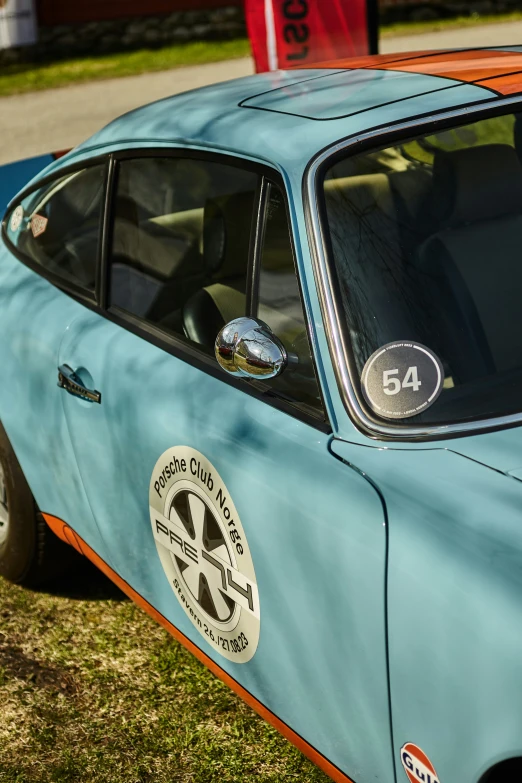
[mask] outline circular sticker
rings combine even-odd
[[[203,454],[187,446],[175,446],[164,452],[155,465],[150,482],[149,499],[152,530],[161,563],[176,597],[191,622],[210,645],[226,658],[237,663],[245,663],[252,658],[258,645],[260,629],[260,610],[258,590],[253,563],[245,533],[233,502],[225,485],[215,468]]]
[[[408,742],[401,747],[401,760],[402,764],[410,783],[438,783],[438,777],[434,767],[427,755],[417,746],[413,743]]]
[[[23,206],[19,205],[12,214],[10,223],[10,227],[13,232],[18,230],[22,222],[24,215],[24,211]]]
[[[418,343],[408,342],[393,342],[382,347],[373,353],[364,366],[361,382],[364,396],[370,407],[381,416],[390,419],[411,417],[417,415],[432,405],[442,391],[444,379],[443,367],[437,356],[428,348]]]

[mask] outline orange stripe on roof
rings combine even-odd
[[[479,86],[486,87],[494,90],[498,92],[502,95],[509,95],[522,92],[522,70],[516,73],[507,74],[475,82]]]
[[[520,62],[522,58],[522,53],[505,52],[496,50],[486,50],[466,49],[468,50],[416,51],[386,55],[372,55],[355,58],[344,58],[340,60],[332,60],[316,64],[312,63],[307,64],[306,68],[345,68],[349,69],[362,68],[404,70],[413,70],[421,73],[420,68],[433,66],[434,70],[442,65],[458,69],[458,64],[468,60],[501,60],[513,58]]]
[[[356,57],[324,61],[315,63],[311,62],[306,64],[306,68],[329,69],[355,69],[362,68],[381,69],[396,63],[402,63],[407,61],[407,60],[429,55],[431,53],[427,50],[425,51],[406,53],[398,53],[386,55],[367,55]],[[291,70],[296,70],[301,69],[305,66],[300,65],[296,66],[292,66]]]
[[[512,57],[522,58],[522,54],[518,53],[500,51],[491,49],[466,49],[464,50],[448,50],[416,53],[412,52],[404,54],[402,59],[399,62],[401,67],[406,67],[416,62],[420,64],[453,63],[460,63],[464,61],[480,59],[481,60],[499,60]]]
[[[472,83],[496,76],[502,76],[511,72],[522,70],[522,54],[514,54],[504,55],[500,52],[489,52],[488,55],[502,55],[498,57],[484,56],[483,52],[476,53],[468,52],[466,57],[458,58],[451,57],[427,59],[423,59],[408,61],[398,67],[392,64],[390,68],[407,72],[419,73],[454,79],[468,83]]]
[[[316,64],[307,64],[307,68],[390,70],[437,76],[489,88],[504,95],[522,92],[519,74],[522,70],[522,53],[483,49],[471,50],[431,52],[412,52],[393,55],[376,55],[329,61]]]
[[[64,521],[50,514],[42,513],[44,519],[54,533],[65,542],[70,544],[90,560],[130,598],[168,631],[198,659],[204,664],[262,717],[273,726],[336,783],[354,783],[351,779],[341,771],[244,688],[171,623],[124,580]]]

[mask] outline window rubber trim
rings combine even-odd
[[[466,106],[376,128],[364,133],[348,137],[320,151],[309,163],[304,173],[302,185],[306,224],[316,285],[332,363],[341,398],[351,420],[362,434],[374,440],[401,442],[422,442],[443,440],[505,429],[522,424],[522,411],[518,413],[457,423],[444,423],[424,426],[388,424],[374,416],[359,393],[359,378],[341,302],[339,285],[332,254],[322,188],[324,173],[339,159],[354,156],[366,151],[374,151],[424,135],[430,135],[455,126],[501,115],[522,109],[522,101],[520,95]]]
[[[152,157],[190,157],[201,160],[215,161],[238,168],[250,170],[258,174],[261,183],[266,176],[281,188],[288,212],[287,194],[283,178],[278,169],[239,156],[187,147],[156,147],[147,149],[133,148],[100,154],[86,160],[76,161],[47,175],[31,186],[20,191],[9,203],[2,221],[1,236],[7,248],[19,261],[67,295],[108,320],[142,338],[173,356],[280,411],[326,434],[332,434],[332,428],[327,416],[325,407],[323,413],[314,413],[277,395],[259,382],[235,378],[221,370],[213,358],[194,345],[163,331],[123,310],[109,307],[109,261],[111,240],[111,222],[119,160]],[[30,194],[61,177],[103,163],[107,165],[104,204],[98,251],[95,292],[89,292],[49,271],[22,253],[12,244],[7,235],[7,218],[14,206]],[[255,203],[253,222],[257,223],[264,214],[259,204]],[[253,290],[253,276],[250,282]],[[257,195],[261,194],[260,186]]]

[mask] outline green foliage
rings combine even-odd
[[[480,25],[497,24],[518,21],[522,21],[522,11],[513,11],[513,12],[501,14],[482,14],[475,12],[465,16],[451,17],[447,18],[422,21],[411,21],[391,23],[386,25],[381,25],[381,37],[388,37],[414,35],[475,26]],[[509,34],[506,29],[506,38],[509,39]]]
[[[403,153],[409,158],[428,165],[432,165],[435,151],[440,150],[448,151],[486,144],[507,144],[513,146],[514,142],[513,134],[514,130],[514,115],[509,114],[482,120],[478,122],[450,130],[444,130],[420,140],[408,142],[402,145]]]
[[[18,64],[4,67],[0,73],[0,96],[64,86],[76,83],[138,74],[249,56],[250,46],[247,39],[236,39],[222,42],[195,42],[156,49],[150,49],[100,56],[96,56],[38,64]]]
[[[324,775],[143,612],[117,592],[101,575],[86,568],[63,595],[25,591],[0,579],[0,701],[3,710],[0,725],[0,783],[195,783],[250,783],[254,780],[264,783],[328,783]]]

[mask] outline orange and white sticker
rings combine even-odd
[[[411,783],[439,783],[438,777],[434,767],[430,760],[427,756],[419,747],[412,743],[406,743],[401,749],[401,761],[405,771]]]
[[[31,230],[34,238],[36,238],[45,232],[48,223],[48,219],[38,214],[34,214],[31,219]]]

